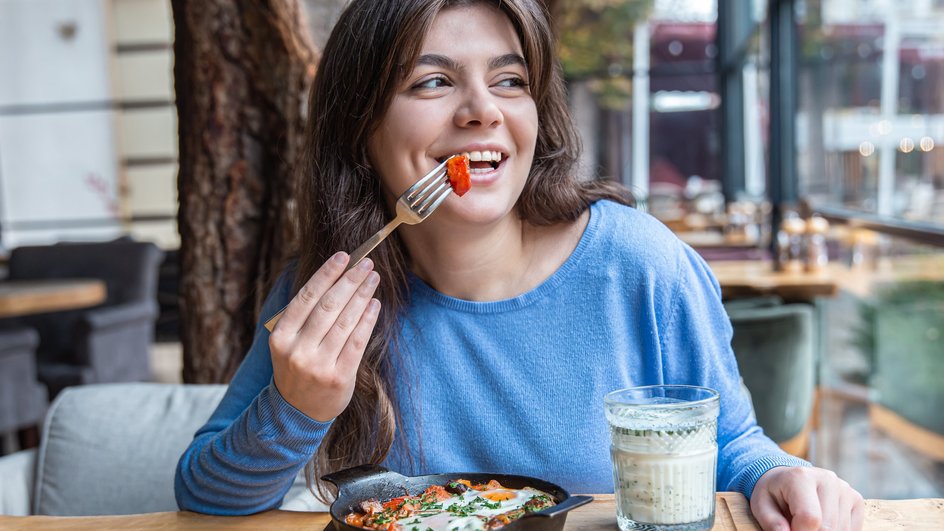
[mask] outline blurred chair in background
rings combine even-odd
[[[35,331],[27,328],[8,328],[0,331],[0,435],[16,431],[20,434],[20,447],[32,447],[38,443],[38,427],[44,416],[48,405],[47,390],[37,379],[35,350],[39,342],[39,336]],[[0,447],[0,456],[4,453],[4,448]]]
[[[56,245],[19,247],[12,250],[9,262],[9,279],[24,280],[61,278],[96,278],[107,284],[107,298],[102,305],[86,309],[20,317],[16,321],[39,332],[40,340],[37,352],[39,379],[48,386],[50,398],[54,398],[64,387],[97,382],[118,382],[148,380],[151,376],[149,356],[157,313],[156,291],[159,267],[163,252],[152,243],[124,238],[109,242],[83,243],[61,243]]]
[[[880,296],[875,300],[873,326],[875,357],[871,384],[874,390],[875,402],[870,405],[870,421],[876,428],[936,461],[944,462],[944,364],[944,284],[937,282],[901,283]]]
[[[765,433],[789,453],[802,457],[807,456],[815,390],[815,337],[813,325],[813,308],[805,304],[784,304],[776,297],[729,301],[725,303],[733,328],[732,346],[745,385],[750,392],[758,424],[764,429]]]

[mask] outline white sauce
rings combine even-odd
[[[717,448],[714,437],[715,427],[714,423],[680,431],[615,429],[611,451],[614,467],[618,516],[635,522],[657,524],[680,524],[698,522],[710,517],[714,507],[714,490]]]

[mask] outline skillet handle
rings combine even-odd
[[[529,517],[544,517],[551,518],[565,512],[587,504],[593,501],[593,496],[570,496],[569,498],[554,506],[529,515]]]
[[[361,465],[327,474],[321,477],[322,480],[327,481],[342,489],[349,485],[366,478],[371,478],[394,473],[384,467],[377,465]]]

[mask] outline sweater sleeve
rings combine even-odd
[[[222,400],[206,424],[197,431],[192,442],[180,458],[175,474],[175,496],[180,509],[215,515],[238,515],[254,513],[278,507],[298,474],[320,445],[330,425],[310,418],[285,401],[272,382],[272,368],[268,340],[269,334],[262,324],[289,300],[291,284],[288,274],[280,278],[265,302],[250,350],[234,376]]]
[[[660,327],[662,360],[666,383],[683,383],[713,388],[720,393],[720,410],[718,422],[718,437],[719,455],[717,475],[717,489],[737,491],[749,498],[756,482],[767,470],[779,466],[812,466],[808,462],[785,453],[762,430],[756,423],[749,397],[743,390],[737,364],[731,347],[732,327],[721,301],[720,288],[709,267],[699,255],[688,246],[682,246],[678,261],[677,283],[674,287],[667,310],[669,317],[665,326]]]

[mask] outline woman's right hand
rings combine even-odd
[[[336,418],[350,403],[356,380],[357,370],[379,314],[380,302],[372,297],[379,282],[379,275],[373,271],[373,262],[366,258],[345,274],[344,270],[350,258],[346,253],[340,252],[330,258],[306,283],[288,305],[269,337],[273,371],[273,379],[277,389],[287,402],[314,420],[325,422]]]

